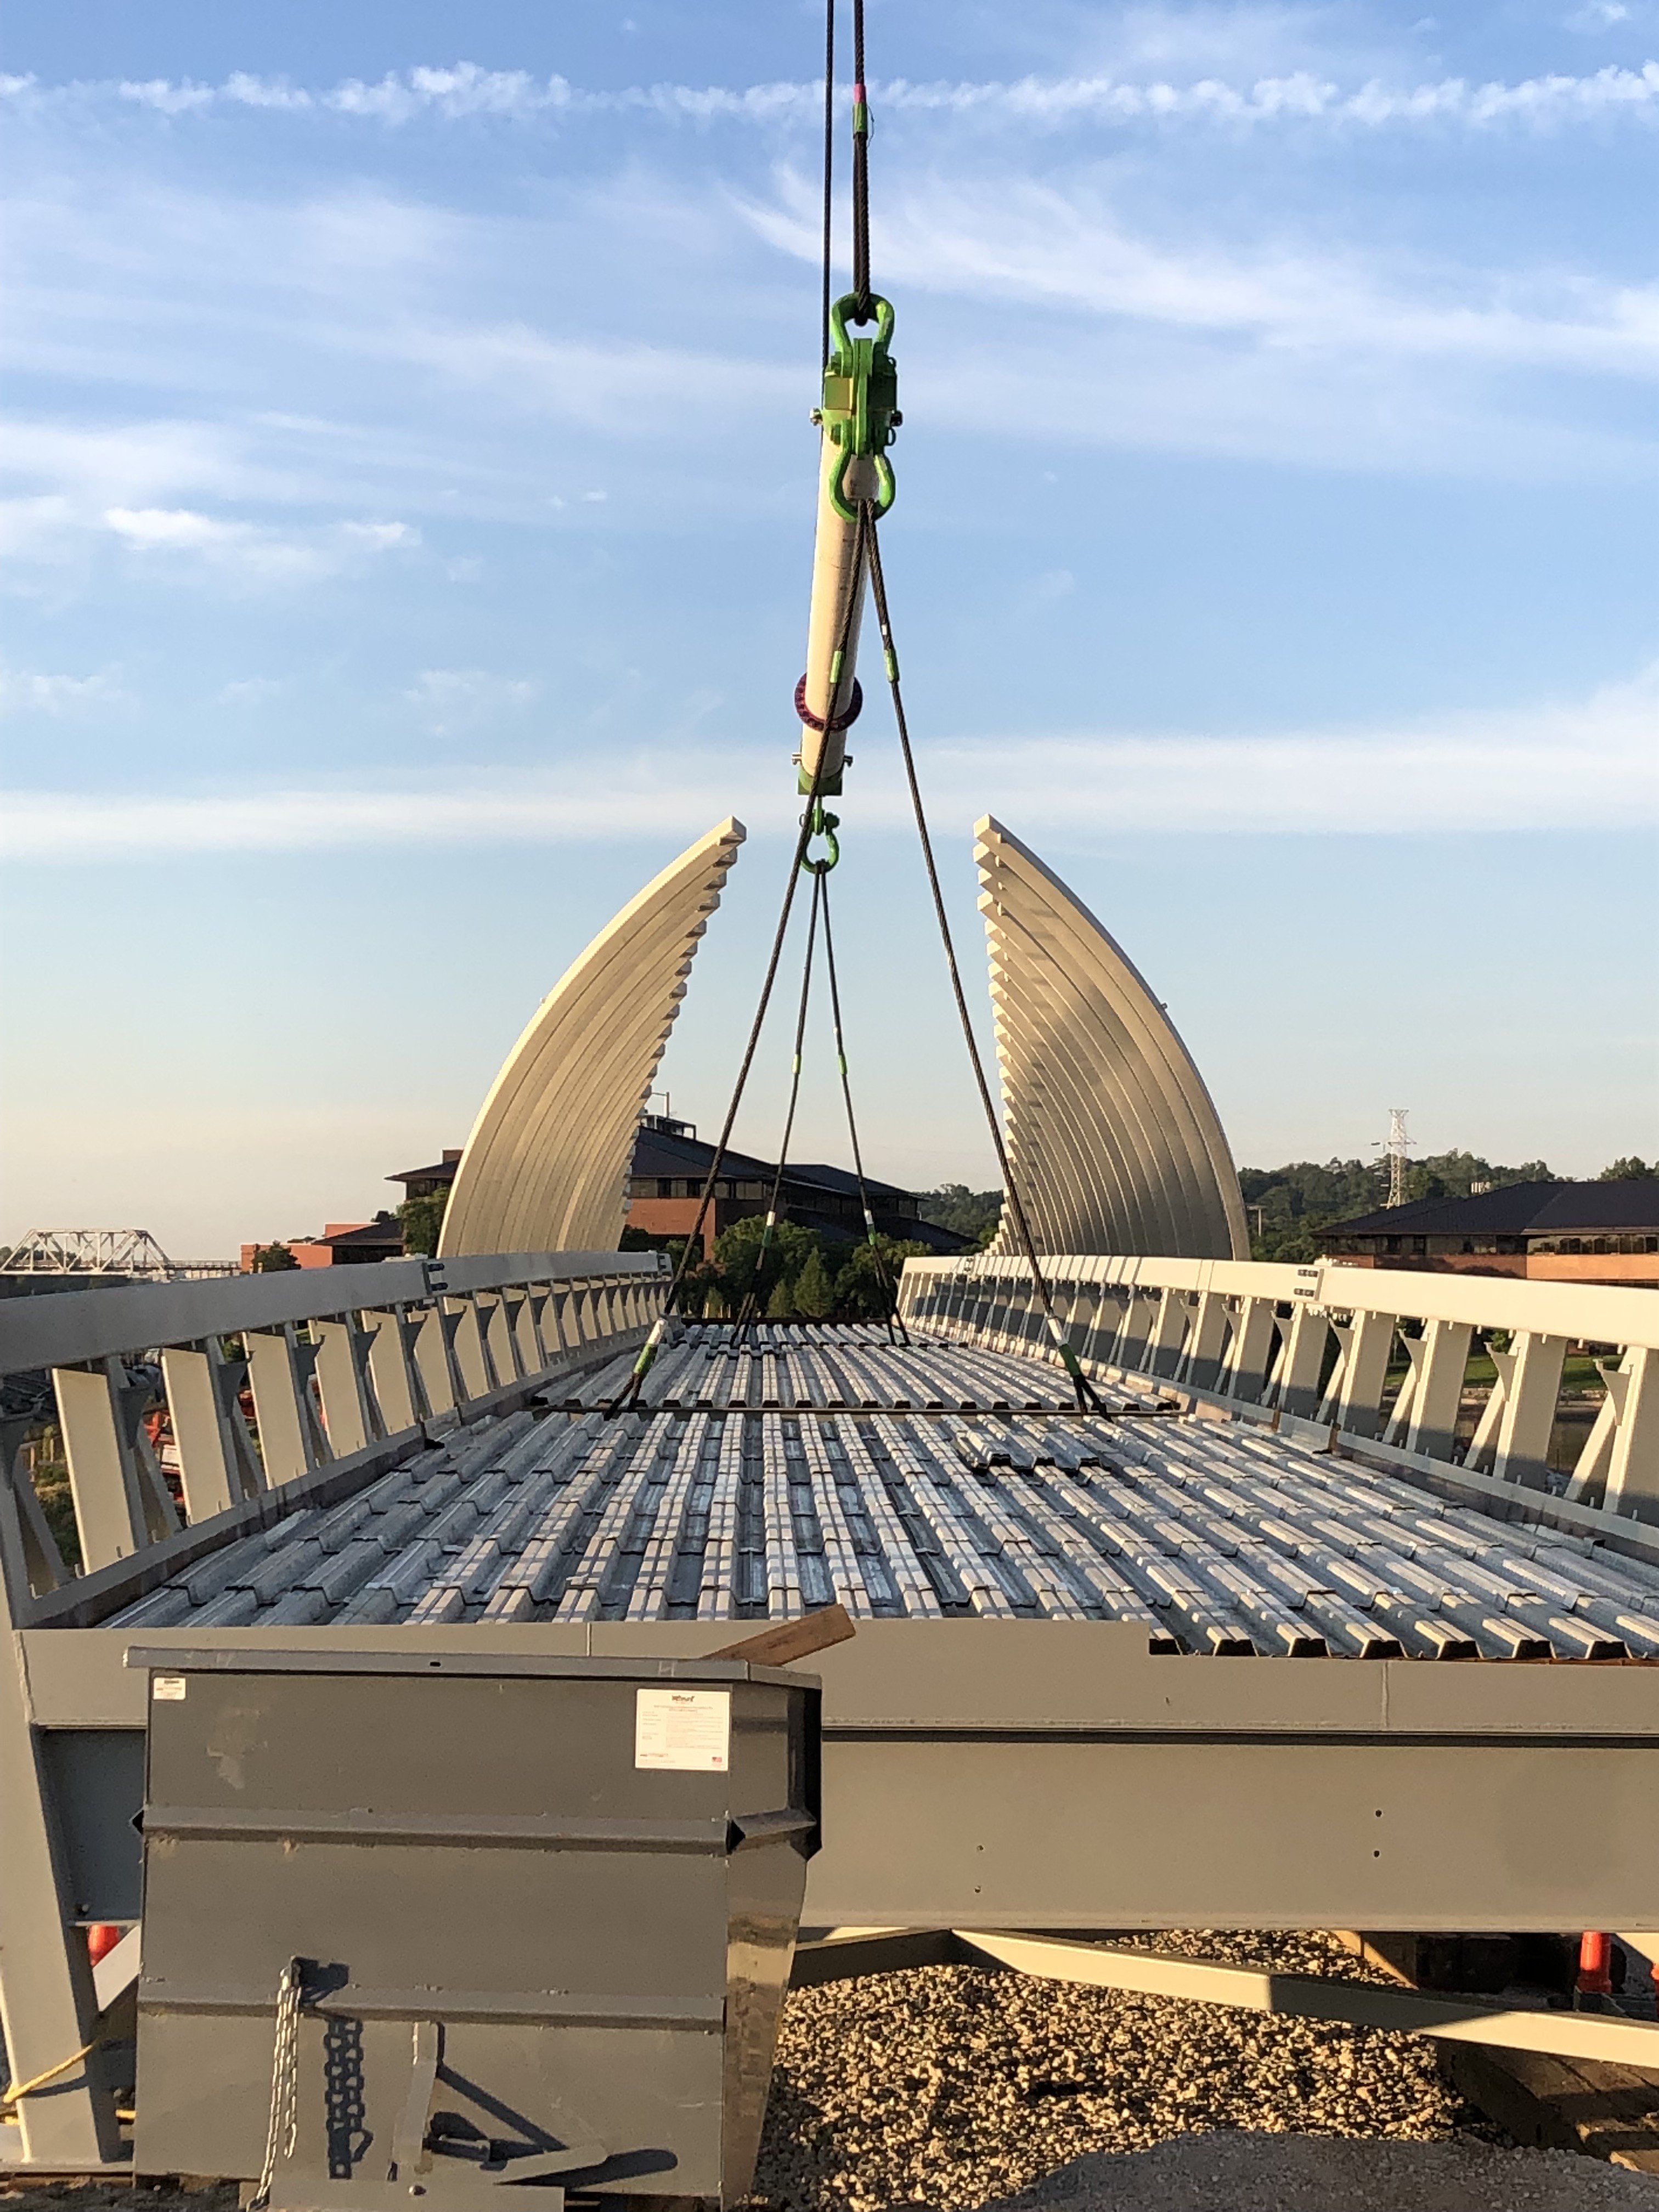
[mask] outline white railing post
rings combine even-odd
[[[417,1425],[422,1419],[416,1352],[421,1323],[411,1319],[406,1309],[401,1305],[363,1310],[361,1318],[367,1330],[372,1330],[368,1352],[368,1379],[386,1433],[393,1436]]]
[[[226,1363],[216,1339],[208,1338],[193,1346],[169,1346],[162,1352],[162,1366],[186,1510],[192,1524],[258,1493],[265,1479],[252,1450],[239,1402],[243,1362]]]
[[[1141,1362],[1148,1372],[1158,1377],[1173,1378],[1178,1366],[1188,1329],[1188,1310],[1187,1292],[1166,1286],[1161,1291],[1151,1336]]]
[[[143,1549],[149,1539],[137,1454],[126,1437],[117,1396],[125,1383],[120,1359],[111,1356],[88,1368],[54,1368],[52,1377],[84,1568],[88,1572]]]
[[[1606,1503],[1610,1510],[1623,1511],[1639,1502],[1650,1503],[1659,1498],[1659,1352],[1650,1347],[1631,1347],[1616,1370],[1602,1369],[1613,1424],[1606,1484]]]
[[[1439,1458],[1449,1457],[1455,1434],[1473,1333],[1471,1325],[1436,1319],[1426,1322],[1422,1338],[1407,1340],[1414,1361],[1410,1417],[1404,1440],[1407,1450]]]
[[[320,1464],[324,1455],[310,1397],[309,1379],[316,1347],[299,1345],[294,1323],[270,1329],[248,1329],[244,1334],[265,1480],[272,1488],[298,1479]]]
[[[1223,1394],[1243,1403],[1260,1403],[1266,1389],[1277,1321],[1275,1298],[1248,1295],[1240,1299],[1231,1319],[1231,1333],[1224,1364],[1221,1388]]]
[[[368,1378],[368,1361],[376,1331],[362,1329],[351,1312],[339,1317],[313,1319],[309,1325],[318,1350],[316,1373],[331,1455],[340,1459],[366,1448],[380,1432]]]
[[[1350,1328],[1345,1333],[1340,1381],[1333,1377],[1334,1395],[1334,1419],[1342,1429],[1358,1436],[1375,1438],[1381,1426],[1381,1400],[1396,1332],[1395,1316],[1358,1308],[1352,1314]]]
[[[1320,1379],[1331,1328],[1326,1314],[1309,1303],[1298,1302],[1295,1306],[1287,1336],[1284,1340],[1273,1379],[1274,1401],[1280,1413],[1310,1419],[1316,1413],[1321,1395]]]
[[[1547,1454],[1558,1406],[1566,1345],[1565,1338],[1523,1330],[1516,1336],[1509,1360],[1503,1407],[1495,1443],[1493,1473],[1496,1478],[1534,1488],[1547,1487]]]

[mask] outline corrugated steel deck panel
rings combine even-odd
[[[1049,1367],[966,1346],[890,1345],[879,1328],[761,1332],[738,1353],[726,1330],[694,1331],[658,1360],[645,1412],[608,1422],[599,1409],[627,1377],[626,1358],[590,1379],[581,1400],[476,1425],[399,1467],[336,1508],[301,1510],[271,1530],[234,1540],[113,1618],[118,1627],[787,1617],[839,1600],[854,1616],[1098,1619],[1140,1622],[1159,1650],[1244,1655],[1584,1659],[1659,1656],[1659,1567],[1609,1554],[1583,1539],[1443,1502],[1405,1479],[1332,1457],[1262,1430],[1196,1419],[1079,1416]]]

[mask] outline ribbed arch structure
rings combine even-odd
[[[440,1243],[440,1255],[615,1249],[624,1224],[628,1180],[638,1122],[686,987],[690,964],[746,830],[730,817],[690,848],[626,906],[572,965],[543,1003],[507,1058],[478,1115],[456,1174]]]
[[[1237,1177],[1225,1136],[1204,1083],[1160,1002],[1108,932],[1035,854],[988,816],[976,824],[976,843],[1011,1169],[1040,1253],[1131,1254],[1202,1259],[1249,1258],[1249,1245]],[[993,1250],[1017,1249],[1006,1217]]]

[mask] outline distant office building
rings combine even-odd
[[[1528,1182],[1484,1191],[1466,1199],[1426,1200],[1380,1211],[1333,1225],[1321,1234],[1322,1249],[1330,1257],[1352,1265],[1659,1287],[1659,1179],[1648,1181]]]
[[[628,1227],[655,1237],[684,1237],[691,1233],[716,1147],[697,1138],[694,1126],[664,1115],[646,1115],[641,1121],[634,1152],[628,1217]],[[780,1214],[797,1224],[851,1242],[866,1234],[857,1179],[850,1171],[822,1164],[789,1164],[785,1170],[779,1197]],[[710,1255],[718,1235],[734,1222],[766,1212],[777,1164],[727,1150],[705,1221],[702,1243]],[[963,1249],[969,1239],[921,1218],[919,1195],[866,1176],[865,1183],[878,1231],[895,1238],[920,1242],[937,1254]]]
[[[277,1240],[285,1244],[298,1267],[304,1268],[375,1262],[404,1255],[401,1224],[393,1214],[381,1211],[370,1223],[328,1223],[319,1237]],[[255,1243],[242,1244],[240,1263],[242,1272],[252,1271],[257,1254],[266,1247]]]
[[[386,1179],[404,1185],[405,1200],[422,1199],[448,1191],[453,1184],[462,1154],[462,1148],[445,1148],[438,1161],[428,1166],[395,1172]]]
[[[643,1115],[635,1142],[629,1191],[628,1227],[655,1238],[685,1237],[695,1225],[702,1189],[714,1158],[715,1146],[698,1139],[695,1125],[667,1115]],[[819,1163],[787,1166],[780,1194],[781,1213],[794,1223],[850,1242],[863,1238],[865,1230],[856,1176],[847,1170]],[[728,1149],[703,1227],[704,1249],[711,1255],[717,1236],[735,1221],[766,1212],[776,1164]],[[969,1239],[921,1218],[919,1195],[868,1176],[866,1182],[878,1232],[921,1243],[939,1255],[963,1249]],[[430,1195],[453,1184],[461,1152],[445,1149],[438,1162],[387,1178],[404,1185],[409,1198]]]

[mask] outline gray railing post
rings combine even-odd
[[[76,2058],[97,2033],[98,2010],[86,1947],[58,1857],[39,1740],[27,1702],[27,1675],[15,1644],[9,1600],[0,1586],[0,2021],[12,2081],[24,2082],[70,2060],[46,2093],[22,2098],[15,2107],[22,2160],[27,2165],[76,2171],[117,2162],[124,2154],[114,2100],[100,2051]]]

